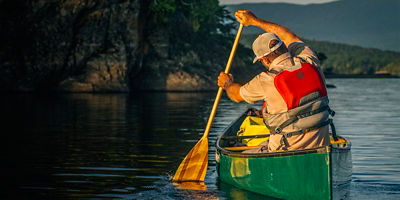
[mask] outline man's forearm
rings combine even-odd
[[[240,88],[241,86],[239,84],[233,83],[232,84],[226,87],[225,89],[228,96],[231,100],[238,103],[240,102],[244,102],[244,100],[240,95]]]
[[[236,12],[235,11],[235,16],[237,20],[237,21],[246,26],[254,26],[258,27],[266,32],[274,33],[276,35],[288,46],[294,42],[301,42],[301,39],[295,35],[292,31],[285,27],[271,22],[265,21],[257,17],[252,13],[250,11],[244,10],[240,10]]]
[[[266,32],[270,32],[275,34],[276,35],[288,46],[293,43],[296,42],[302,42],[302,40],[295,34],[292,31],[285,27],[274,23],[263,20],[259,18],[255,18],[252,25],[258,27]]]

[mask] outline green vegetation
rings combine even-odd
[[[321,60],[323,60],[322,67],[325,72],[340,74],[373,74],[382,72],[386,72],[392,74],[400,75],[400,52],[386,51],[370,48],[364,48],[357,46],[336,43],[311,40],[304,40],[311,47],[313,51],[317,53]],[[241,43],[247,47],[251,48],[252,41],[258,36],[250,34],[248,35],[244,35]]]
[[[196,78],[200,83],[197,89],[214,88],[217,75],[223,70],[232,47],[238,24],[231,13],[216,0],[169,0],[123,1],[89,0],[84,4],[79,1],[64,1],[60,0],[39,2],[5,0],[0,2],[0,15],[2,44],[0,48],[0,91],[84,91],[125,91],[137,89],[165,90],[169,74],[184,73]],[[307,41],[321,58],[326,57],[323,64],[324,70],[342,74],[372,74],[384,71],[395,74],[400,74],[400,53],[393,52],[325,42]],[[265,69],[260,65],[252,65],[253,54],[250,46],[254,38],[243,36],[235,57],[231,72],[235,75],[241,74],[234,80],[241,83],[246,82],[254,75]],[[308,36],[297,31],[300,36]],[[246,31],[252,29],[246,27]]]
[[[152,0],[149,6],[149,17],[154,24],[149,30],[160,30],[169,33],[165,36],[169,37],[168,52],[168,59],[179,61],[167,67],[169,71],[177,71],[181,70],[193,74],[197,74],[210,82],[215,80],[218,73],[223,70],[232,47],[238,24],[231,13],[223,6],[220,6],[218,0],[187,0],[181,1],[175,0]],[[239,45],[232,68],[231,73],[236,74],[243,74],[235,80],[239,82],[246,82],[264,68],[257,65],[250,65],[253,55],[251,49],[246,48],[242,45]],[[189,60],[182,65],[180,60]]]
[[[173,52],[170,52],[172,56],[178,56],[180,52],[184,52],[195,49],[198,50],[209,50],[222,45],[228,45],[233,37],[231,33],[234,28],[234,22],[228,11],[224,7],[220,6],[218,0],[187,0],[183,1],[169,0],[151,0],[149,5],[150,15],[156,27],[166,30],[169,34],[170,40],[175,42],[169,45],[173,45],[169,48],[177,50]]]
[[[323,63],[322,67],[325,71],[329,71],[340,74],[375,74],[376,72],[380,72],[385,71],[392,74],[400,74],[400,53],[391,51],[383,51],[378,49],[368,48],[364,48],[357,46],[336,43],[328,42],[315,41],[311,40],[311,41],[306,40],[305,42],[309,44],[312,49],[316,52],[321,52],[326,55],[327,59]]]

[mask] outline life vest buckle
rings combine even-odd
[[[291,137],[298,134],[296,133],[298,132],[288,132],[290,133],[286,133],[285,136],[286,138]]]
[[[329,108],[328,107],[328,111],[333,118],[335,115],[335,111]]]
[[[281,127],[277,127],[274,132],[276,133],[274,134],[280,134],[282,132],[282,128]]]

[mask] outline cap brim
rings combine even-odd
[[[255,57],[253,61],[253,63],[255,63],[260,59],[256,57]]]

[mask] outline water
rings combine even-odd
[[[2,140],[1,163],[2,179],[6,186],[2,188],[2,198],[17,199],[63,199],[67,198],[82,199],[116,198],[121,199],[260,199],[265,197],[230,186],[219,181],[215,169],[215,152],[214,143],[218,134],[247,107],[247,104],[235,104],[223,96],[209,136],[209,165],[205,182],[208,191],[184,191],[176,189],[169,180],[184,157],[202,135],[216,94],[212,93],[135,93],[131,94],[61,94],[57,95],[29,94],[1,94],[0,102],[2,114]],[[338,133],[352,141],[353,174],[349,199],[400,199],[400,95],[398,91],[400,79],[329,79],[328,83],[336,85],[337,88],[328,89],[332,107],[337,113],[335,120]]]

